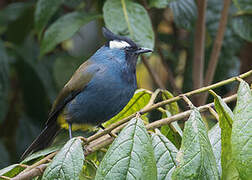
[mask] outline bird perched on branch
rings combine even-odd
[[[143,53],[151,52],[151,49],[141,48],[130,39],[126,37],[113,34],[112,32],[105,28],[103,28],[103,35],[107,40],[106,44],[96,51],[97,52],[80,66],[60,92],[53,105],[47,121],[43,130],[37,138],[32,143],[24,153],[22,159],[31,153],[32,153],[45,148],[51,143],[61,128],[68,128],[70,138],[72,138],[72,127],[76,124],[80,124],[84,127],[100,125],[114,116],[124,108],[132,97],[137,87],[136,80],[136,64],[138,56]]]

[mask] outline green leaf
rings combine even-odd
[[[81,27],[91,21],[101,17],[101,15],[95,14],[89,14],[82,12],[74,12],[65,15],[61,17],[48,28],[45,33],[42,41],[40,54],[41,56],[47,53],[55,48],[57,44],[72,37]]]
[[[176,166],[176,155],[178,151],[176,147],[164,136],[161,134],[155,134],[153,133],[151,137],[152,137],[152,145],[154,149],[154,155],[156,160],[157,172],[157,179],[160,180],[167,179],[171,179],[172,172],[173,172]]]
[[[252,175],[251,166],[252,168],[252,119],[251,121],[252,113],[252,94],[251,90],[246,82],[242,80],[239,86],[237,98],[237,104],[234,111],[234,118],[231,141],[232,139],[232,150],[234,161],[234,163],[238,171],[241,178],[242,179],[251,179]]]
[[[39,34],[39,38],[40,40],[43,30],[47,24],[49,20],[57,10],[61,4],[62,4],[63,0],[38,0],[37,5],[36,3],[35,17],[34,22],[35,20],[35,28],[36,32]]]
[[[182,139],[182,143],[180,151],[178,152],[177,159],[179,163],[178,167],[174,171],[172,175],[172,179],[177,179],[175,180],[184,179],[219,179],[217,167],[216,162],[210,142],[208,138],[207,129],[203,121],[197,108],[193,107],[192,112],[189,118],[186,122]]]
[[[247,41],[248,41],[252,42],[252,15],[243,15],[235,17],[234,16],[233,23],[233,27],[235,32],[242,38]]]
[[[9,165],[11,166],[5,167],[6,168],[0,170],[0,176],[14,177],[26,168],[22,167],[18,164],[12,164],[14,165]]]
[[[8,99],[9,81],[9,67],[7,54],[3,43],[0,39],[0,113],[0,122],[2,122],[6,115],[8,108]]]
[[[43,85],[49,98],[50,98],[51,102],[53,102],[56,96],[56,93],[55,88],[53,82],[53,78],[46,64],[45,65],[45,61],[37,61],[38,53],[38,45],[33,38],[30,37],[29,36],[21,46],[15,46],[14,48],[19,56],[20,56],[25,63],[26,63],[33,69]],[[47,60],[51,58],[47,57],[46,57]]]
[[[167,137],[177,148],[179,148],[181,144],[181,138],[183,134],[183,133],[177,121],[175,121],[168,125],[162,126],[161,129],[161,133]],[[169,117],[171,116],[179,113],[179,107],[177,103],[178,102],[175,102],[165,105],[166,110],[167,110],[165,114],[164,114],[162,118]],[[169,99],[174,97],[173,94],[166,90],[162,90],[162,99],[165,100]]]
[[[208,133],[208,135],[213,151],[215,157],[218,170],[220,175],[222,174],[221,161],[221,128],[219,127],[219,123],[218,123],[213,127],[212,127]]]
[[[140,118],[133,118],[128,124],[120,133],[114,141],[108,150],[97,171],[95,180],[114,179],[146,179],[155,180],[157,177],[157,171],[156,166],[153,149],[152,147],[151,140],[143,123]]]
[[[239,11],[252,12],[252,4],[251,0],[233,0],[233,1],[235,5],[239,10]]]
[[[174,1],[172,0],[150,0],[150,7],[162,8],[166,8],[169,4],[171,1]]]
[[[166,105],[165,106],[165,107],[171,114],[172,115],[178,114],[179,112],[179,107],[177,103],[178,102],[172,102],[174,103],[170,103]],[[172,93],[166,90],[162,90],[162,99],[165,100],[170,99],[174,97]]]
[[[143,47],[153,49],[154,45],[154,31],[153,33],[151,22],[147,12],[140,4],[127,0],[107,0],[104,5],[103,8],[104,20],[107,27],[113,32],[117,34],[126,35],[130,37],[138,44]]]
[[[174,20],[177,26],[181,27],[185,29],[192,29],[195,21],[197,17],[197,7],[194,0],[175,0],[177,1],[172,1],[169,6],[173,12]]]
[[[214,101],[215,107],[219,116],[219,123],[221,130],[221,157],[222,175],[222,179],[233,179],[238,175],[237,171],[233,165],[232,152],[231,141],[232,123],[233,125],[234,116],[232,112],[225,102],[221,99],[221,97],[216,94],[212,91],[211,93],[214,97]]]
[[[51,163],[46,169],[43,175],[43,180],[49,179],[47,180],[56,179],[68,180],[70,179],[72,180],[79,179],[80,172],[81,172],[84,160],[84,154],[82,146],[82,142],[80,139],[76,138],[71,138],[64,146],[53,159]]]
[[[0,25],[3,25],[15,20],[25,11],[32,5],[31,3],[23,2],[18,2],[16,3],[10,3],[6,8],[2,9],[1,8],[0,15]]]
[[[197,16],[197,7],[194,0],[151,0],[150,3],[150,5],[151,7],[162,8],[170,7],[173,13],[174,20],[177,26],[181,27],[185,29],[192,29],[193,27],[194,21],[196,20]]]
[[[83,63],[83,57],[81,58],[76,58],[69,56],[64,56],[62,57],[58,57],[55,61],[53,68],[53,72],[54,78],[59,88],[60,89],[64,87],[64,86],[73,74],[78,67]]]
[[[135,93],[131,100],[129,102],[123,109],[121,112],[120,112],[115,116],[108,121],[103,124],[104,126],[105,127],[126,117],[137,112],[147,105],[151,97],[152,92],[149,91],[144,89],[137,89]]]

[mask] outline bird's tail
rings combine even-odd
[[[60,128],[56,121],[54,121],[46,126],[40,134],[32,143],[26,150],[21,157],[21,161],[22,160],[28,155],[34,152],[38,151],[47,147],[51,144],[58,132],[59,132]]]

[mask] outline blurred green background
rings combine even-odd
[[[42,0],[0,0],[0,7],[0,169],[12,163],[16,163],[25,149],[40,132],[50,110],[51,105],[60,90],[68,80],[77,67],[95,52],[105,41],[101,33],[101,27],[106,26],[116,33],[124,35],[130,35],[139,44],[154,48],[154,53],[148,59],[148,66],[139,59],[137,67],[138,86],[152,91],[163,86],[175,95],[193,90],[193,61],[195,38],[195,23],[197,19],[197,2],[193,0],[149,0],[123,1],[129,8],[131,26],[133,30],[133,34],[124,28],[125,22],[122,12],[116,6],[121,6],[120,1],[112,0],[52,0],[48,1]],[[216,71],[213,82],[217,82],[242,73],[252,69],[252,3],[245,0],[236,0],[230,5],[227,25]],[[217,31],[223,5],[221,0],[209,0],[207,4],[206,19],[205,56],[205,64],[204,73],[208,68],[208,63]],[[236,83],[220,88],[216,92],[222,96],[227,96],[236,92]],[[161,84],[153,79],[153,74],[146,67],[150,68],[159,79]]]

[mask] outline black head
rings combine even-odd
[[[124,36],[117,35],[113,33],[108,29],[104,27],[103,27],[102,31],[104,36],[108,41],[106,44],[107,47],[112,48],[116,48],[126,50],[124,51],[128,54],[133,54],[138,56],[138,55],[143,53],[152,52],[152,50],[151,49],[143,48],[140,47],[129,38]]]

